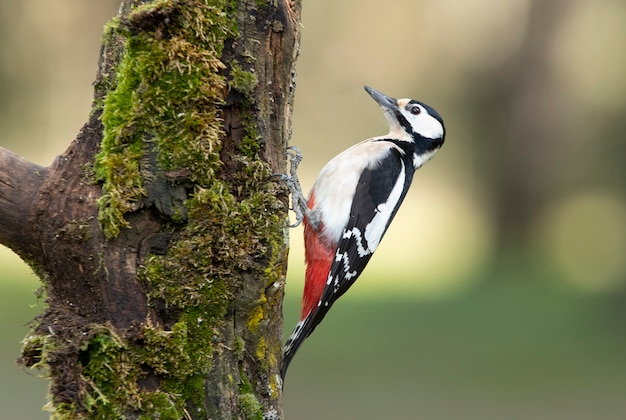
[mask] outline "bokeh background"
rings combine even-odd
[[[418,171],[409,195],[367,270],[302,348],[289,370],[285,388],[285,410],[289,419],[622,419],[626,414],[626,174],[626,3],[619,0],[586,1],[582,0],[436,1],[394,0],[386,1],[304,1],[302,50],[299,60],[292,144],[299,146],[305,157],[300,170],[303,185],[309,188],[323,163],[353,143],[385,132],[385,120],[362,88],[365,83],[391,96],[417,98],[435,107],[446,120],[448,139],[436,158]],[[44,166],[65,149],[87,119],[103,24],[117,12],[118,0],[6,0],[0,3],[0,145]],[[44,419],[46,382],[14,365],[28,323],[42,307],[34,292],[40,283],[7,248],[0,251],[0,418]],[[296,324],[303,277],[302,230],[294,228],[285,306],[285,335]]]

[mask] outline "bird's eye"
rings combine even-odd
[[[414,115],[417,115],[421,113],[421,108],[419,106],[415,105],[414,105],[409,108],[409,112]]]

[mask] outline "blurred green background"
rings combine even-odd
[[[447,142],[436,158],[418,172],[410,193],[366,272],[305,344],[291,366],[285,386],[285,410],[289,419],[590,419],[621,419],[626,414],[626,186],[626,117],[626,5],[623,1],[541,0],[417,1],[348,1],[318,0],[304,2],[302,51],[299,60],[292,144],[302,149],[301,181],[307,189],[326,160],[364,138],[385,133],[385,120],[361,87],[364,83],[392,96],[420,99],[439,110],[447,124]],[[0,145],[45,166],[71,142],[88,115],[103,23],[115,14],[119,1],[107,0],[6,0],[0,4]],[[9,250],[0,251],[0,418],[43,419],[46,383],[14,365],[29,321],[41,310],[34,293],[39,283]],[[285,311],[286,336],[296,323],[303,276],[301,228],[293,231]]]

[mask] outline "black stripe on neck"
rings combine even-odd
[[[414,137],[415,134],[411,125],[401,112],[400,113],[399,109],[396,109],[393,111],[396,118],[399,123],[403,128],[410,136]]]
[[[414,141],[412,142],[390,138],[382,138],[375,141],[384,141],[392,143],[401,149],[406,157],[412,160],[414,155],[420,156],[438,149],[443,145],[443,139],[432,139],[421,136],[413,132]]]

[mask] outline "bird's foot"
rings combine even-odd
[[[295,213],[296,219],[294,223],[287,225],[290,227],[296,227],[300,225],[309,211],[307,204],[307,200],[302,191],[297,173],[297,169],[304,156],[296,146],[288,146],[286,152],[290,163],[289,170],[289,174],[274,174],[278,177],[285,183],[290,192],[291,198],[291,210]]]

